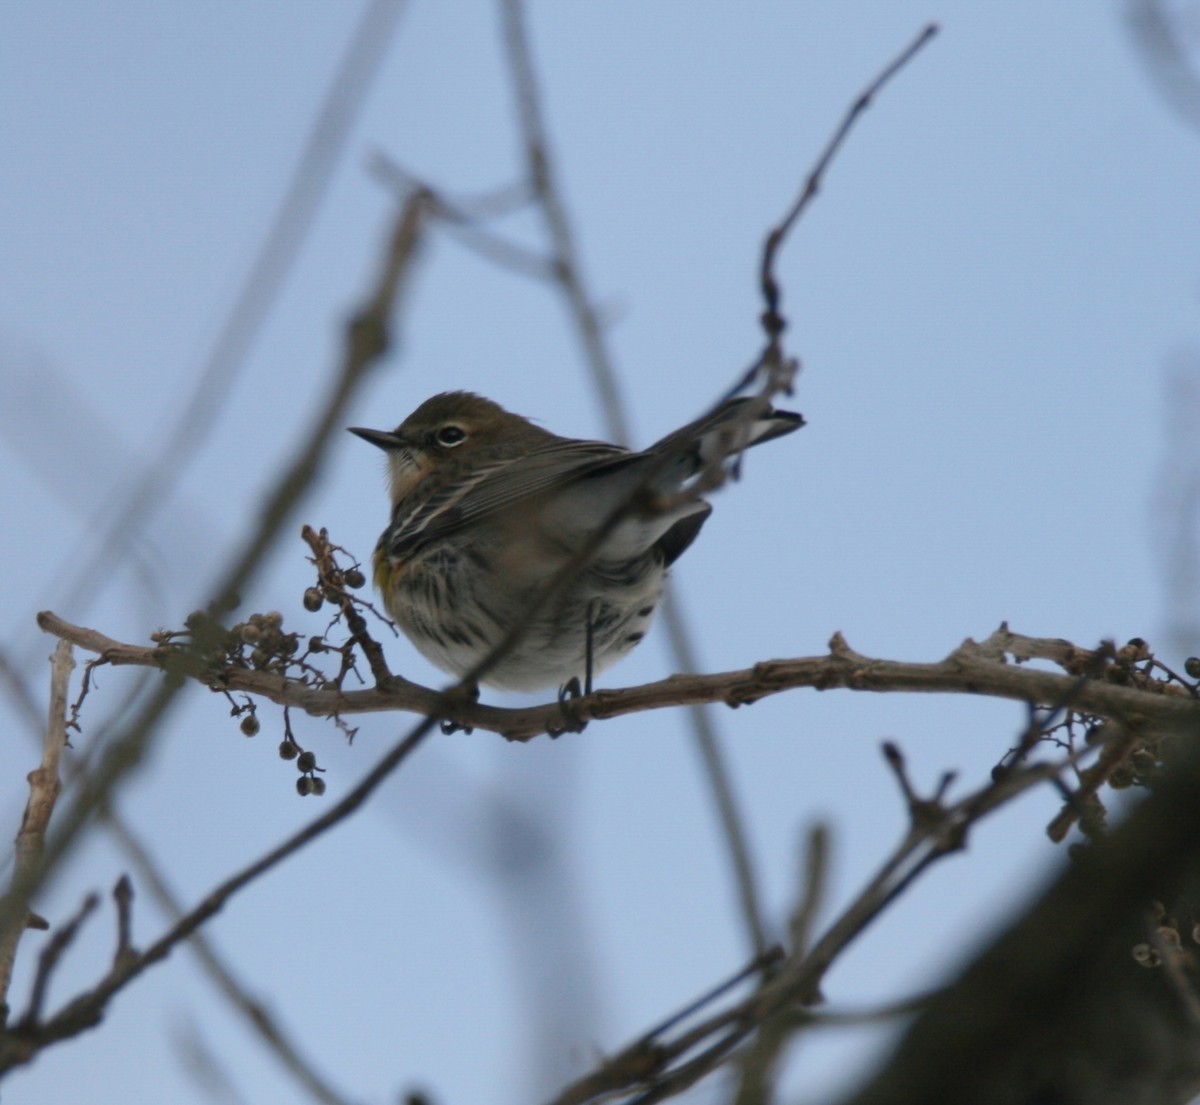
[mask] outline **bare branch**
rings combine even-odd
[[[679,1093],[726,1063],[744,1041],[764,1031],[773,1038],[764,1044],[763,1059],[770,1059],[787,1034],[812,1021],[806,1007],[819,999],[820,982],[834,961],[907,887],[935,862],[955,851],[978,822],[1031,787],[1042,784],[1066,768],[1066,761],[1005,774],[942,810],[941,818],[926,817],[914,824],[874,876],[810,950],[797,948],[769,974],[754,992],[672,1038],[647,1033],[564,1090],[551,1105],[581,1105],[604,1096],[641,1091],[628,1099],[630,1105],[648,1105]],[[756,1083],[747,1079],[747,1089]]]
[[[27,1026],[36,1023],[41,1011],[50,978],[62,955],[74,940],[81,926],[99,905],[99,896],[93,893],[88,895],[75,915],[64,925],[54,933],[41,952],[36,973],[31,989],[30,1002],[14,1033],[22,1033]]]
[[[283,1026],[264,1003],[256,999],[222,959],[200,929],[189,936],[187,947],[197,957],[218,991],[226,998],[295,1080],[320,1105],[349,1105],[349,1101],[320,1075],[313,1060],[311,1049],[289,1038]],[[131,859],[142,883],[176,924],[184,917],[186,910],[170,887],[146,848],[112,810],[106,808],[101,811],[102,821]]]
[[[15,840],[14,867],[10,891],[3,909],[4,919],[0,933],[0,1025],[5,1021],[8,1007],[7,996],[18,944],[25,927],[46,928],[46,922],[29,914],[29,890],[43,854],[46,833],[61,787],[59,768],[61,754],[67,743],[67,706],[70,675],[75,666],[72,644],[64,639],[60,639],[51,658],[51,680],[49,713],[42,743],[42,758],[39,766],[28,775],[30,791],[21,825]]]
[[[949,1101],[992,1105],[1020,1101],[1087,1102],[1091,1105],[1172,1105],[1194,1100],[1200,1081],[1195,1022],[1197,983],[1194,951],[1182,952],[1189,965],[1178,973],[1155,958],[1137,961],[1138,942],[1146,940],[1147,910],[1152,899],[1194,901],[1200,878],[1196,844],[1200,829],[1200,730],[1194,721],[1178,733],[1180,754],[1150,796],[1106,839],[1076,850],[1073,863],[1025,914],[1011,924],[914,1023],[884,1067],[852,1100],[857,1105],[914,1105],[918,1102]],[[1192,942],[1190,908],[1175,923],[1159,920],[1160,932],[1176,944],[1182,927]]]
[[[802,687],[877,693],[959,693],[1031,703],[1071,702],[1074,709],[1117,720],[1132,728],[1157,730],[1200,717],[1200,704],[1190,693],[1169,691],[1174,684],[1154,682],[1146,690],[1107,679],[1108,673],[1124,672],[1108,650],[1087,650],[1064,640],[1026,637],[1003,625],[981,644],[969,639],[938,663],[914,663],[871,658],[854,652],[839,634],[834,635],[828,655],[763,661],[748,669],[703,675],[681,675],[631,688],[598,690],[571,705],[580,721],[607,719],[643,711],[706,702],[722,702],[732,707],[749,705],[771,695]],[[227,668],[221,674],[222,689],[251,694],[322,717],[373,712],[404,711],[425,715],[446,709],[446,693],[408,682],[356,691],[316,690],[299,681],[251,670]],[[97,655],[104,664],[165,668],[207,684],[211,676],[172,650],[121,643],[97,631],[72,625],[49,611],[38,615],[41,628]],[[453,704],[455,721],[465,728],[486,730],[520,742],[555,730],[563,721],[559,702],[524,708],[503,708],[457,699]],[[1022,666],[1019,660],[1052,656],[1069,674]],[[1074,673],[1105,655],[1111,657],[1095,676],[1084,679]]]

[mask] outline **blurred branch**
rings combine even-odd
[[[430,181],[411,172],[386,154],[376,152],[370,159],[368,170],[396,194],[404,196],[418,189],[425,190],[431,197],[430,213],[439,226],[481,256],[500,267],[527,278],[548,281],[555,278],[555,267],[550,259],[487,229],[484,224],[485,220],[511,213],[529,202],[529,189],[523,186],[508,187],[489,194],[464,198],[452,198]]]
[[[311,226],[367,94],[383,60],[404,4],[403,0],[369,0],[313,122],[278,209],[230,311],[183,408],[165,436],[160,454],[144,465],[144,474],[126,494],[124,505],[107,512],[103,536],[91,543],[93,552],[75,567],[77,584],[66,605],[74,606],[79,595],[94,590],[98,567],[142,525],[178,479],[218,417],[226,397],[232,394],[231,382],[253,344],[282,287]]]
[[[325,1105],[348,1105],[348,1099],[336,1091],[318,1072],[313,1065],[310,1050],[295,1043],[288,1036],[283,1026],[264,1003],[254,997],[223,960],[201,931],[193,931],[188,939],[188,947],[195,955],[215,987],[248,1023],[285,1069],[313,1100]],[[100,819],[133,862],[142,882],[176,925],[184,919],[186,911],[148,851],[110,807],[100,810]]]
[[[0,930],[0,1026],[7,1021],[8,1003],[7,998],[17,947],[26,927],[45,928],[47,923],[29,913],[30,887],[41,860],[47,828],[61,789],[59,766],[62,751],[67,746],[67,706],[70,675],[75,666],[72,646],[67,640],[60,639],[52,656],[49,713],[43,737],[41,763],[28,775],[29,795],[15,843],[14,867],[10,891],[6,898]]]
[[[955,803],[944,803],[944,785],[931,797],[914,804],[909,795],[910,829],[875,875],[831,925],[811,949],[798,947],[771,969],[755,992],[666,1040],[660,1028],[644,1035],[566,1088],[551,1105],[577,1105],[619,1095],[632,1105],[647,1105],[681,1093],[729,1061],[742,1043],[780,1018],[795,1026],[813,1021],[806,1007],[819,1000],[820,982],[837,957],[919,877],[937,861],[962,849],[974,825],[1030,788],[1052,780],[1069,765],[1067,760],[1020,769],[1000,776]],[[935,1093],[923,1098],[927,1101],[949,1100]],[[677,1017],[666,1023],[676,1028]]]
[[[504,0],[503,9],[508,62],[516,92],[519,120],[528,177],[553,250],[552,272],[565,300],[581,344],[584,360],[599,400],[608,438],[629,445],[632,436],[613,361],[603,336],[603,329],[585,284],[566,207],[556,181],[546,135],[538,86],[524,21],[523,0]],[[734,873],[743,919],[753,948],[761,955],[768,944],[753,859],[734,789],[713,722],[703,707],[693,705],[687,710],[693,737],[714,800]],[[685,617],[677,603],[666,603],[663,616],[676,669],[689,673],[698,667]]]
[[[8,700],[11,704],[22,716],[29,728],[41,738],[43,716],[41,707],[29,682],[19,669],[8,652],[0,646],[0,680],[6,688]]]
[[[832,638],[828,655],[763,661],[748,669],[704,675],[681,675],[631,688],[598,690],[571,703],[572,714],[581,722],[695,703],[720,702],[736,708],[797,687],[879,693],[960,693],[1054,706],[1068,701],[1073,709],[1117,720],[1133,729],[1158,729],[1200,718],[1200,699],[1187,686],[1133,675],[1141,670],[1124,661],[1110,646],[1089,651],[1061,639],[1034,638],[1012,632],[1004,624],[981,643],[968,639],[939,663],[914,663],[871,658],[853,651],[838,633]],[[406,681],[360,690],[312,689],[304,681],[231,666],[220,673],[220,689],[251,694],[322,717],[400,710],[421,714],[440,713],[452,704],[454,721],[464,728],[493,731],[511,740],[526,740],[561,728],[563,717],[560,702],[524,708],[501,708],[459,699],[448,704],[446,693]],[[165,669],[210,685],[213,673],[182,650],[124,644],[93,630],[72,625],[45,611],[38,619],[43,629],[99,656],[97,663]],[[1061,666],[1066,674],[1020,665],[1030,659],[1047,660]]]
[[[801,1007],[790,1017],[777,1016],[765,1023],[739,1059],[737,1089],[733,1099],[734,1105],[762,1105],[769,1101],[786,1047],[798,1029],[805,1026],[821,1015]],[[819,823],[810,829],[805,843],[796,904],[789,924],[790,963],[802,963],[810,948],[818,912],[824,906],[828,873],[829,829]]]
[[[1174,657],[1200,653],[1200,350],[1189,347],[1174,352],[1164,370],[1161,425],[1158,437],[1160,458],[1153,491],[1154,548],[1161,580],[1162,606],[1167,648]]]
[[[39,1015],[40,1003],[32,1004],[25,1018],[0,1036],[0,1074],[32,1060],[43,1049],[98,1025],[112,997],[149,967],[165,959],[178,944],[192,936],[198,927],[222,909],[235,894],[356,811],[370,795],[422,742],[436,723],[428,717],[413,728],[341,801],[275,848],[217,886],[198,905],[178,919],[167,932],[142,953],[129,948],[116,958],[111,969],[93,988],[75,997],[54,1015],[42,1020]]]
[[[537,206],[543,217],[553,254],[552,268],[582,343],[584,358],[612,440],[626,445],[632,440],[612,361],[603,339],[601,326],[584,284],[581,265],[565,203],[555,181],[543,119],[539,92],[524,22],[523,0],[503,0],[501,7],[507,56],[516,94],[518,118],[527,172]]]
[[[297,458],[283,473],[260,511],[258,526],[226,572],[212,605],[218,610],[227,610],[239,591],[249,582],[317,473],[319,462],[334,432],[340,428],[347,405],[372,366],[379,361],[387,348],[395,312],[417,254],[422,237],[426,201],[423,193],[415,193],[398,214],[375,289],[364,307],[354,316],[347,329],[347,346],[339,373]],[[176,686],[165,680],[117,736],[108,744],[95,768],[76,790],[56,832],[48,842],[40,863],[21,880],[19,894],[30,895],[88,822],[99,803],[107,797],[117,782],[140,763],[173,699]],[[0,911],[0,928],[12,918],[7,906]]]
[[[1188,55],[1184,38],[1161,0],[1128,0],[1127,21],[1133,42],[1149,76],[1164,100],[1186,125],[1200,130],[1200,73]]]

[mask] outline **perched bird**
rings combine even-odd
[[[736,399],[638,453],[613,444],[558,436],[480,396],[459,390],[430,397],[392,432],[353,427],[350,431],[386,451],[392,512],[374,553],[374,579],[386,608],[418,650],[435,665],[460,677],[472,671],[528,612],[559,571],[592,542],[596,545],[567,586],[538,609],[519,639],[478,680],[501,689],[529,691],[590,677],[628,653],[645,636],[663,591],[668,568],[693,541],[712,509],[704,499],[677,494],[709,463],[800,428],[804,421],[798,413],[774,410],[754,419],[739,417],[749,399]],[[625,502],[630,506],[601,538],[597,533]]]

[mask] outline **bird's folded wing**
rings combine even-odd
[[[509,508],[564,486],[595,469],[639,456],[617,446],[599,442],[564,439],[531,450],[520,457],[489,460],[481,457],[477,470],[449,484],[413,507],[400,501],[389,533],[388,550],[392,556],[407,556],[418,546],[441,538],[500,510]]]

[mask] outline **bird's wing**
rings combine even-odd
[[[386,537],[389,554],[396,556],[406,556],[418,546],[442,537],[493,513],[562,487],[595,469],[640,457],[620,447],[601,442],[562,439],[534,448],[520,457],[488,459],[483,457],[474,471],[459,480],[451,482],[414,505],[403,500],[398,504]]]

